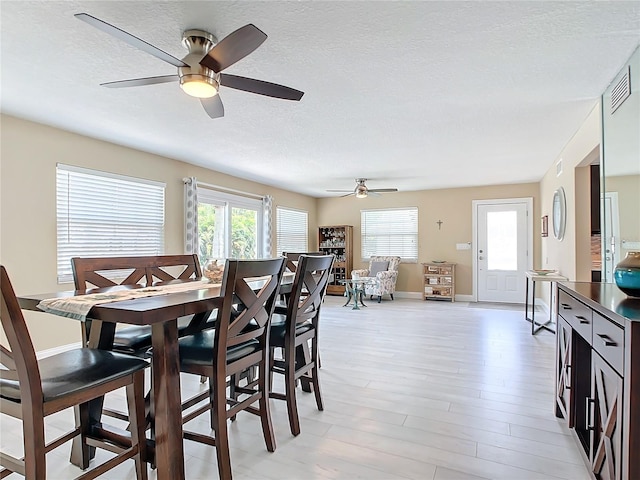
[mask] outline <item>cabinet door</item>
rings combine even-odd
[[[621,444],[622,430],[622,392],[623,386],[622,379],[599,355],[593,354],[593,368],[592,391],[593,410],[591,451],[592,468],[596,478],[604,480],[620,480],[622,462],[620,457],[622,452]]]
[[[570,403],[571,385],[572,383],[571,378],[572,356],[572,329],[569,324],[560,317],[558,317],[556,339],[557,337],[556,380],[556,416],[566,418],[569,423],[569,427],[573,427],[573,419],[567,414],[570,410],[569,401]]]

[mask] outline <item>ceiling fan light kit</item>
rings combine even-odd
[[[397,188],[370,189],[364,183],[368,180],[364,178],[355,179],[356,183],[356,187],[353,191],[345,190],[326,190],[329,192],[351,192],[342,196],[344,197],[353,195],[357,198],[366,198],[370,193],[377,196],[381,193],[398,192]]]
[[[178,67],[178,71],[180,79],[180,85],[184,92],[191,96],[198,98],[210,98],[217,94],[219,89],[220,84],[219,75],[209,68],[203,66],[199,63],[202,58],[207,55],[217,42],[216,37],[205,31],[192,29],[184,32],[183,35],[182,45],[189,50],[189,54],[181,60],[189,66]]]
[[[363,184],[361,184],[356,187],[354,192],[357,199],[358,198],[366,198],[368,195],[368,191],[367,187]]]
[[[299,101],[305,93],[292,88],[256,79],[221,73],[225,69],[237,62],[258,48],[266,40],[267,35],[252,24],[248,24],[236,30],[218,42],[215,36],[203,30],[195,29],[186,30],[183,34],[182,45],[190,51],[182,60],[178,59],[143,40],[123,30],[86,13],[77,13],[75,17],[102,31],[163,61],[177,67],[178,74],[134,79],[104,83],[100,85],[110,88],[118,88],[142,86],[178,81],[183,91],[189,95],[200,99],[205,112],[212,118],[224,117],[224,107],[218,93],[221,86],[275,98]]]
[[[184,92],[191,96],[198,98],[208,98],[212,97],[218,93],[219,83],[215,78],[200,74],[187,74],[180,76],[180,85]]]

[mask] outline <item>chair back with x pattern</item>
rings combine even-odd
[[[216,344],[214,348],[219,357],[215,360],[224,366],[226,355],[226,348],[218,348],[218,343],[228,348],[255,339],[260,341],[261,347],[265,348],[268,340],[269,326],[284,269],[284,258],[244,261],[231,259],[227,260],[223,278],[221,295],[223,299],[223,306],[218,309],[218,315],[216,323]],[[253,280],[265,281],[264,285],[257,291],[249,282]]]
[[[177,280],[184,280],[202,277],[202,272],[197,254],[188,254],[184,255],[170,255],[126,257],[76,257],[71,259],[74,277],[75,289],[84,290],[92,286],[99,287],[106,287],[120,285],[137,285],[150,286],[159,283]]]
[[[286,267],[288,271],[293,272],[297,271],[297,264],[300,256],[305,255],[318,256],[323,255],[323,252],[318,251],[316,252],[282,252],[282,256],[286,257]]]
[[[294,337],[296,326],[309,321],[317,328],[317,321],[330,275],[332,266],[335,256],[331,255],[320,256],[300,255],[290,298],[287,307],[287,335]]]

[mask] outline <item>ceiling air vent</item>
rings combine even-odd
[[[615,86],[613,88],[611,94],[611,113],[613,114],[631,94],[630,73],[630,66],[628,66],[626,71]]]

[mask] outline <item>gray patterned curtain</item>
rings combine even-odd
[[[185,212],[184,217],[185,221],[184,238],[184,248],[186,254],[198,253],[198,211],[197,188],[197,181],[195,177],[183,178],[184,184],[184,204]]]
[[[272,213],[273,197],[269,195],[265,195],[262,200],[263,212],[263,235],[264,239],[263,244],[263,258],[271,258],[272,256],[271,244],[272,236]]]

